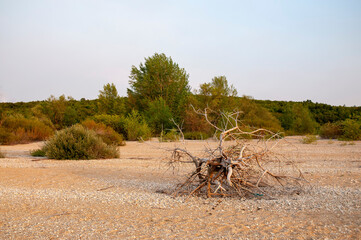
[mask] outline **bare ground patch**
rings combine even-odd
[[[53,238],[68,239],[173,239],[321,239],[360,239],[361,211],[361,142],[344,146],[339,142],[319,141],[315,144],[306,145],[299,142],[299,138],[293,137],[286,139],[291,143],[280,146],[279,151],[296,162],[312,185],[299,194],[278,195],[277,200],[225,198],[204,198],[192,197],[185,201],[185,197],[173,198],[163,193],[171,190],[188,173],[187,169],[180,169],[175,175],[165,160],[169,153],[154,146],[173,148],[177,143],[159,143],[155,141],[149,144],[128,141],[127,146],[120,148],[121,159],[81,161],[58,161],[43,159],[36,161],[27,152],[36,148],[42,143],[0,147],[8,157],[0,160],[0,239],[49,239]],[[186,148],[191,151],[198,151],[208,144],[216,144],[211,141],[186,141]]]

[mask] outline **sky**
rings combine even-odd
[[[245,95],[264,100],[303,101],[307,100],[334,105],[361,106],[361,0],[316,1],[312,0],[276,1],[269,0],[261,1],[223,1],[209,0],[205,1],[139,0],[126,1],[114,0],[0,0],[0,101],[9,102],[45,100],[51,95],[58,97],[63,94],[78,99],[96,99],[105,84],[114,82],[121,96],[126,96],[131,66],[137,66],[155,53],[164,53],[185,69],[189,76],[189,83],[192,89],[197,89],[201,83],[210,82],[214,76],[226,76],[228,82],[236,88],[239,96]]]

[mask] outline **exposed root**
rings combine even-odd
[[[273,151],[282,139],[281,135],[270,131],[266,129],[257,129],[250,131],[243,131],[244,127],[238,119],[240,112],[228,114],[221,113],[224,126],[220,127],[210,121],[208,117],[208,111],[207,108],[204,112],[196,111],[204,116],[207,122],[216,129],[215,136],[218,136],[218,146],[212,149],[208,148],[203,153],[208,157],[199,157],[194,155],[186,149],[178,147],[172,150],[171,163],[193,163],[195,168],[186,180],[175,189],[172,195],[176,196],[180,194],[197,195],[206,195],[207,197],[220,196],[234,196],[247,197],[252,196],[274,198],[266,191],[271,187],[277,185],[285,186],[292,185],[296,185],[302,188],[302,183],[306,182],[300,170],[289,166],[289,161],[282,161],[280,156]],[[296,171],[297,177],[292,176],[291,171]],[[273,173],[278,170],[277,174]]]

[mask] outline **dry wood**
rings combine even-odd
[[[103,191],[114,187],[114,185],[106,187],[99,189],[96,190],[98,191]]]
[[[209,197],[216,196],[238,196],[242,197],[257,196],[266,196],[272,198],[268,191],[275,185],[285,186],[296,182],[301,187],[301,182],[305,182],[301,172],[297,168],[298,178],[287,174],[288,169],[282,175],[280,166],[289,161],[285,161],[273,151],[282,139],[281,135],[263,128],[253,129],[250,126],[246,126],[239,120],[240,112],[232,113],[220,113],[222,125],[211,122],[209,118],[209,108],[202,111],[193,109],[199,114],[203,115],[208,123],[215,129],[215,135],[219,144],[213,149],[209,148],[204,151],[205,157],[199,157],[194,155],[185,148],[177,147],[172,150],[171,163],[193,163],[195,168],[188,178],[174,190],[173,197],[183,193],[190,195],[205,195]],[[278,169],[279,173],[275,175],[274,170]],[[177,125],[179,132],[181,128]],[[243,129],[252,129],[247,131]]]

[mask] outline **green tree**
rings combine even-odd
[[[214,110],[218,111],[222,110],[223,111],[227,110],[232,111],[235,106],[235,98],[237,95],[237,91],[233,85],[229,85],[227,80],[225,76],[218,76],[214,77],[210,83],[205,83],[200,85],[200,88],[198,92],[200,96],[200,100],[202,108],[208,107]]]
[[[132,141],[141,139],[146,140],[150,139],[152,135],[152,132],[148,125],[141,115],[135,110],[132,110],[125,119],[125,128],[127,135],[127,139]]]
[[[132,66],[129,84],[131,88],[127,89],[130,104],[141,112],[146,112],[149,107],[149,103],[160,98],[161,97],[169,107],[172,114],[175,118],[179,119],[183,114],[187,103],[187,99],[190,92],[190,88],[188,84],[188,80],[189,76],[184,69],[179,67],[177,63],[173,62],[172,58],[162,54],[155,53],[152,57],[146,58],[144,64],[140,63],[139,68]]]
[[[217,124],[219,119],[219,112],[232,112],[237,111],[237,92],[233,85],[229,85],[227,80],[225,76],[216,76],[209,83],[205,83],[201,84],[199,90],[195,91],[195,95],[193,95],[189,98],[189,102],[197,109],[203,110],[207,108],[212,110],[208,112],[208,116],[209,120],[215,124]],[[209,125],[204,119],[204,117],[194,112],[193,108],[188,108],[185,114],[185,130],[191,132],[202,132],[206,133],[211,134],[213,130]]]
[[[98,100],[99,110],[101,113],[110,114],[110,115],[115,114],[119,114],[121,113],[123,108],[123,104],[116,88],[114,84],[113,83],[109,84],[109,83],[103,86],[103,90],[100,90],[100,94],[98,96]]]
[[[32,110],[33,115],[39,118],[44,119],[43,114],[51,120],[56,129],[61,129],[67,126],[70,126],[79,122],[81,117],[78,112],[75,106],[76,101],[70,96],[66,98],[64,94],[57,98],[51,95],[46,101],[42,102],[40,106],[35,106]],[[38,110],[41,109],[41,112]]]
[[[291,129],[295,134],[310,134],[315,132],[318,123],[313,120],[310,112],[309,109],[301,104],[295,104],[293,107],[294,118]]]
[[[272,131],[277,132],[282,130],[281,124],[277,118],[272,115],[269,111],[260,105],[255,102],[252,97],[246,96],[242,96],[244,97],[239,98],[237,102],[237,109],[241,110],[240,118],[243,124],[248,127],[261,128],[265,128]]]
[[[65,96],[66,95],[61,95],[58,99],[52,95],[42,104],[42,110],[44,114],[48,116],[48,117],[57,129],[61,129],[64,125],[64,120],[65,114],[67,107],[67,100]]]
[[[149,103],[149,105],[148,110],[146,114],[147,116],[148,122],[154,131],[158,134],[165,130],[174,128],[174,125],[171,120],[172,118],[172,114],[170,109],[163,98],[161,96],[160,98],[156,100]]]

